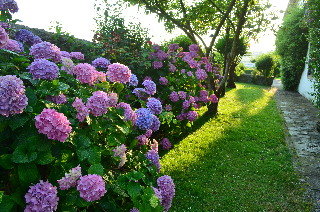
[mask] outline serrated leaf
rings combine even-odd
[[[28,99],[28,106],[32,106],[31,107],[35,105],[37,102],[37,97],[34,90],[29,87],[27,89],[26,87],[26,91],[25,93]]]
[[[14,130],[24,125],[29,120],[29,116],[25,114],[18,114],[20,115],[15,115],[10,118],[9,125],[12,130]]]
[[[129,195],[133,198],[134,198],[140,195],[141,187],[142,186],[138,183],[134,182],[129,182],[127,187],[127,191]]]
[[[0,202],[1,204],[2,200],[4,194],[4,191],[0,191]]]
[[[21,164],[18,166],[18,170],[19,180],[23,186],[29,186],[31,183],[35,183],[39,181],[40,180],[40,176],[37,168],[35,164]]]
[[[11,161],[12,155],[10,154],[4,154],[0,156],[0,166],[5,169],[11,169],[13,168],[13,164],[12,159]]]
[[[13,207],[14,207],[14,203],[11,198],[10,196],[6,195],[2,195],[2,200],[0,204],[0,207],[1,211],[5,212],[8,211],[12,211]]]
[[[39,152],[37,157],[37,161],[36,162],[41,165],[45,165],[50,163],[55,159],[52,155],[50,151],[41,151],[43,152]]]
[[[88,170],[88,173],[91,174],[96,174],[101,176],[104,175],[104,167],[100,164],[93,164],[93,166],[92,164]]]
[[[34,151],[31,147],[26,144],[24,144],[19,146],[18,146],[13,153],[12,157],[12,161],[16,163],[26,163],[34,161],[37,157],[37,152]]]
[[[75,145],[79,148],[85,147],[89,147],[91,143],[90,139],[87,136],[83,135],[79,134],[81,135],[77,135],[74,139]]]

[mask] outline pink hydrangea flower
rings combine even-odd
[[[35,117],[35,123],[36,127],[38,130],[38,132],[46,135],[48,139],[57,140],[63,142],[66,140],[70,133],[72,129],[73,128],[69,125],[71,124],[65,115],[62,113],[57,112],[55,109],[44,109],[41,113]]]
[[[100,76],[99,72],[91,65],[87,63],[80,63],[74,67],[72,71],[72,72],[80,82],[84,84],[86,83],[90,85],[92,85],[96,82],[97,82]]]
[[[90,174],[88,175],[82,176],[78,182],[77,189],[80,193],[80,197],[89,202],[98,200],[107,192],[105,188],[105,183],[102,177],[98,175],[94,174]]]
[[[118,63],[114,63],[108,66],[108,70],[106,74],[107,74],[107,78],[112,82],[128,83],[130,80],[131,74],[131,70],[126,66],[122,64]]]
[[[2,47],[0,48],[15,52],[22,52],[23,50],[23,45],[17,41],[15,40],[9,39],[6,44]]]
[[[112,93],[112,95],[106,93],[102,91],[95,91],[91,97],[87,100],[87,104],[86,105],[90,112],[92,114],[95,116],[101,116],[106,113],[107,113],[107,108],[116,106],[117,100],[118,100],[116,94]]]
[[[71,52],[70,54],[71,58],[79,60],[84,60],[84,54],[80,52]]]
[[[80,98],[76,97],[75,101],[72,104],[72,106],[76,109],[77,113],[76,118],[77,116],[77,119],[81,122],[83,122],[85,119],[89,114],[89,110]]]
[[[7,33],[4,28],[0,27],[0,48],[4,47],[7,43],[9,39],[9,37]]]

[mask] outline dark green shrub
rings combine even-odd
[[[256,59],[255,64],[258,71],[260,75],[267,77],[273,76],[273,70],[275,63],[272,55],[270,54],[262,54]]]
[[[283,24],[277,34],[276,40],[276,44],[277,52],[281,57],[281,69],[282,79],[283,85],[285,90],[289,90],[293,91],[297,90],[304,67],[305,63],[305,59],[307,52],[308,46],[307,37],[306,39],[307,30],[303,22],[304,13],[304,9],[297,6],[294,6],[289,9],[287,14],[284,18]]]

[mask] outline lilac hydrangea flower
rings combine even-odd
[[[134,112],[129,104],[122,102],[121,101],[118,105],[119,108],[123,108],[124,110],[124,120],[129,121],[131,121],[132,123],[136,123],[135,122],[137,118],[137,116],[135,112]]]
[[[127,149],[125,145],[123,144],[119,146],[112,150],[114,152],[114,156],[116,157],[120,157],[120,162],[118,166],[118,168],[120,168],[125,164],[126,160],[126,153],[125,153]]]
[[[132,74],[129,81],[129,85],[135,87],[138,85],[138,79],[136,75],[134,74]]]
[[[161,61],[153,61],[153,68],[155,69],[159,69],[163,67],[163,62]]]
[[[73,101],[72,106],[76,109],[77,113],[77,116],[76,114],[77,119],[81,122],[83,122],[85,119],[89,114],[89,110],[80,98],[76,97],[74,103]]]
[[[118,63],[114,63],[108,66],[107,76],[110,81],[113,82],[128,83],[130,80],[131,74],[131,70],[126,66],[122,64]]]
[[[169,71],[171,72],[175,72],[177,69],[173,64],[169,63]]]
[[[73,62],[70,58],[64,57],[63,56],[61,60],[62,64],[61,70],[63,70],[67,72],[68,74],[72,74],[72,71],[74,67],[74,63]]]
[[[129,210],[131,211],[129,212],[140,212],[139,209],[135,208],[133,208]]]
[[[169,55],[165,52],[161,50],[160,50],[156,52],[156,57],[161,61],[162,61],[168,58]]]
[[[145,136],[147,135],[140,135],[135,138],[140,142],[137,144],[142,145],[147,145],[149,143],[149,139]]]
[[[198,117],[198,113],[195,111],[190,111],[186,114],[186,118],[191,122],[195,121]]]
[[[191,44],[189,47],[189,51],[192,52],[199,52],[200,50],[199,46],[196,44]]]
[[[97,70],[91,65],[87,63],[79,63],[79,64],[73,67],[72,72],[80,82],[84,84],[86,83],[90,85],[92,85],[98,80],[99,74]]]
[[[53,211],[57,210],[57,206],[58,204],[59,198],[57,195],[57,188],[50,183],[48,182],[43,182],[41,179],[40,182],[32,186],[30,186],[30,188],[26,194],[25,193],[25,198],[27,205],[24,211],[26,212],[43,211]]]
[[[167,85],[169,83],[168,79],[164,77],[160,77],[159,80],[159,84],[163,85]]]
[[[173,91],[169,96],[169,98],[172,102],[176,102],[179,101],[179,96],[177,92]]]
[[[153,123],[153,115],[149,109],[143,108],[139,108],[141,109],[136,110],[137,118],[135,124],[138,128],[142,130],[146,130],[150,129]]]
[[[41,38],[35,35],[30,31],[25,29],[22,29],[18,30],[15,34],[15,39],[21,42],[25,43],[29,45],[33,45],[39,43],[43,42],[42,41]]]
[[[70,52],[70,54],[71,58],[79,60],[84,60],[84,54],[80,52]]]
[[[172,145],[168,138],[163,138],[160,143],[162,147],[164,150],[168,150],[172,148]]]
[[[0,27],[0,48],[4,47],[7,43],[9,39],[9,37],[7,33],[4,28]]]
[[[157,44],[153,44],[155,45],[152,45],[152,48],[157,51],[159,51],[161,47]]]
[[[215,103],[219,102],[219,101],[218,97],[214,94],[213,94],[209,96],[208,99],[210,102]]]
[[[187,100],[185,100],[182,104],[182,108],[185,110],[189,108],[190,106],[190,102]]]
[[[42,79],[53,80],[59,77],[59,70],[58,66],[54,63],[45,59],[37,59],[29,65],[28,68],[27,68],[32,75],[33,77],[33,79]]]
[[[91,174],[80,177],[80,178],[78,182],[77,189],[80,193],[80,197],[89,202],[98,200],[107,192],[105,188],[105,183],[102,177],[98,175],[94,174]]]
[[[150,95],[154,95],[156,92],[156,84],[151,80],[145,80],[142,84],[145,88],[146,93]]]
[[[182,100],[185,100],[187,97],[187,93],[183,91],[178,91],[179,98]]]
[[[46,135],[48,139],[57,140],[63,142],[66,140],[70,133],[72,129],[73,128],[69,125],[71,124],[65,115],[62,113],[57,112],[55,109],[44,109],[39,115],[35,116],[35,125],[38,130],[38,132]]]
[[[147,138],[151,137],[151,136],[153,132],[151,129],[148,129],[145,134],[145,135]]]
[[[152,113],[155,114],[160,114],[162,111],[162,105],[160,101],[158,99],[154,98],[148,98],[147,104],[147,108],[149,108]]]
[[[168,48],[169,48],[170,51],[175,51],[179,49],[180,48],[178,44],[174,43],[172,44],[170,44]]]
[[[168,104],[166,105],[165,106],[165,110],[167,111],[171,111],[172,110],[172,106]]]
[[[146,89],[142,88],[135,88],[132,93],[136,95],[139,99],[145,99],[149,97],[149,95],[146,91]]]
[[[69,52],[65,51],[61,51],[61,56],[67,58],[71,59],[71,54]]]
[[[160,162],[160,158],[158,152],[152,149],[148,151],[145,156],[146,156],[147,159],[151,162],[152,162],[153,166],[154,164],[155,166],[156,167],[158,172],[160,172],[161,166]]]
[[[62,61],[61,60],[61,52],[59,48],[53,44],[52,44],[48,42],[42,42],[40,43],[34,44],[30,49],[30,55],[34,56],[35,59],[51,59],[56,62]]]
[[[67,102],[67,98],[64,94],[60,94],[56,96],[49,95],[51,96],[47,96],[46,100],[47,98],[47,100],[52,102],[56,104],[65,104]]]
[[[192,72],[190,71],[189,71],[185,74],[188,74],[186,75],[190,77],[194,76]]]
[[[2,47],[0,48],[15,52],[22,52],[23,50],[23,46],[19,42],[15,40],[9,39],[6,44],[7,45],[5,45]]]
[[[72,187],[76,187],[77,185],[77,181],[81,176],[81,168],[79,164],[77,167],[73,168],[68,172],[70,173],[65,173],[65,177],[64,177],[61,179],[56,181],[59,183],[59,188],[62,190],[66,190]]]
[[[110,107],[110,100],[108,94],[102,91],[95,91],[91,97],[89,98],[88,99],[86,105],[90,112],[92,114],[95,116],[101,116],[106,113],[107,113],[108,107]]]
[[[152,118],[152,123],[150,127],[151,130],[154,131],[154,132],[159,130],[161,122],[160,124],[160,121],[157,116],[153,115]]]
[[[171,177],[167,175],[166,175],[159,177],[157,180],[158,190],[160,191],[161,197],[161,203],[165,210],[166,211],[168,211],[170,209],[172,202],[173,198],[175,195],[175,185]]]
[[[107,67],[111,64],[109,60],[105,58],[101,57],[99,57],[92,61],[92,65],[95,67],[97,67],[106,68],[104,69],[109,68]]]
[[[22,80],[13,75],[7,75],[5,76],[0,76],[0,94],[1,98],[0,105],[0,115],[8,117],[8,116],[16,114],[22,113],[28,104],[28,99],[26,95],[25,94],[25,87]]]
[[[195,73],[198,80],[205,80],[208,76],[205,70],[201,69],[197,69],[197,71]]]
[[[19,9],[17,4],[16,1],[12,0],[0,0],[0,10],[8,10],[12,13],[14,13],[18,12]]]

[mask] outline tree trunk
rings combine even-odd
[[[235,73],[236,63],[233,63],[230,68],[229,75],[227,82],[227,86],[225,87],[230,88],[236,88],[235,79],[236,75]]]

